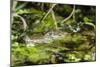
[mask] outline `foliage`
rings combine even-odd
[[[27,65],[47,64],[65,63],[76,62],[80,62],[95,61],[95,50],[96,48],[95,44],[96,36],[95,32],[96,30],[96,20],[95,16],[96,10],[95,12],[96,7],[94,6],[73,5],[60,4],[46,3],[28,2],[14,1],[13,4],[12,9],[12,13],[11,32],[12,50],[11,48],[12,54],[12,66]],[[50,42],[46,43],[42,40],[46,40],[46,36],[48,41],[50,40]],[[30,40],[35,41],[32,43],[27,41],[32,41]],[[29,40],[26,40],[26,35],[28,39]],[[32,46],[26,46],[28,45],[34,45]]]

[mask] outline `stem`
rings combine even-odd
[[[16,9],[15,9],[17,5],[18,2],[17,1],[13,1],[12,6],[12,11],[16,11]]]
[[[12,5],[11,12],[12,12],[11,19],[11,23],[13,23],[14,18],[13,17],[13,13],[16,12],[16,9],[15,9],[17,5],[18,2],[16,1],[12,1]]]
[[[57,30],[58,29],[57,22],[55,16],[53,9],[51,12],[53,20],[55,25],[55,29]]]
[[[56,5],[57,4],[53,4],[51,8],[49,10],[45,15],[44,17],[43,15],[42,21],[41,19],[41,23],[48,15]]]
[[[15,13],[14,12],[13,17],[16,16],[14,17],[19,17],[22,21],[24,30],[26,30],[27,26],[27,24],[24,18],[21,16]]]
[[[41,6],[41,10],[44,10],[44,3],[42,3]]]
[[[74,9],[73,18],[73,22],[75,22],[75,6],[74,4]]]
[[[26,6],[27,4],[27,2],[26,2],[22,4],[16,8],[16,11]]]
[[[61,25],[62,24],[66,21],[72,17],[75,11],[75,6],[74,4],[73,9],[71,13],[68,17],[61,21]]]
[[[15,11],[25,6],[27,3],[22,4],[22,5],[17,8],[16,7],[18,2],[17,1],[13,1],[12,10],[13,11],[12,15],[11,19],[12,17],[11,22],[13,22],[14,17],[19,17],[21,20],[22,21],[24,30],[26,30],[27,26],[25,19],[21,16],[16,13],[13,12],[17,12]]]

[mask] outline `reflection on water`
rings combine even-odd
[[[49,32],[45,34],[45,35],[38,38],[34,38],[36,37],[34,35],[33,39],[31,39],[27,36],[24,37],[25,42],[29,45],[27,46],[34,46],[35,43],[48,43],[52,42],[57,39],[62,39],[69,33],[65,32],[60,32],[62,33],[54,32]]]

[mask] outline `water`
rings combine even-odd
[[[60,33],[56,32],[49,32],[47,33],[43,36],[36,39],[32,38],[34,39],[30,39],[27,35],[25,40],[29,47],[30,46],[35,46],[36,43],[50,43],[57,39],[61,39],[62,37],[62,39],[69,33],[65,32]]]

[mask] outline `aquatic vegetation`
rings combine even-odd
[[[95,57],[96,51],[95,53],[96,47],[96,43],[95,45],[96,37],[96,33],[95,35],[96,28],[95,11],[96,7],[94,6],[77,5],[61,4],[46,3],[28,2],[14,1],[12,8],[12,17],[11,29],[11,33],[12,49],[11,47],[12,55],[12,66],[18,66],[29,65],[48,64],[68,63],[73,62],[80,62],[95,61],[96,58]]]

